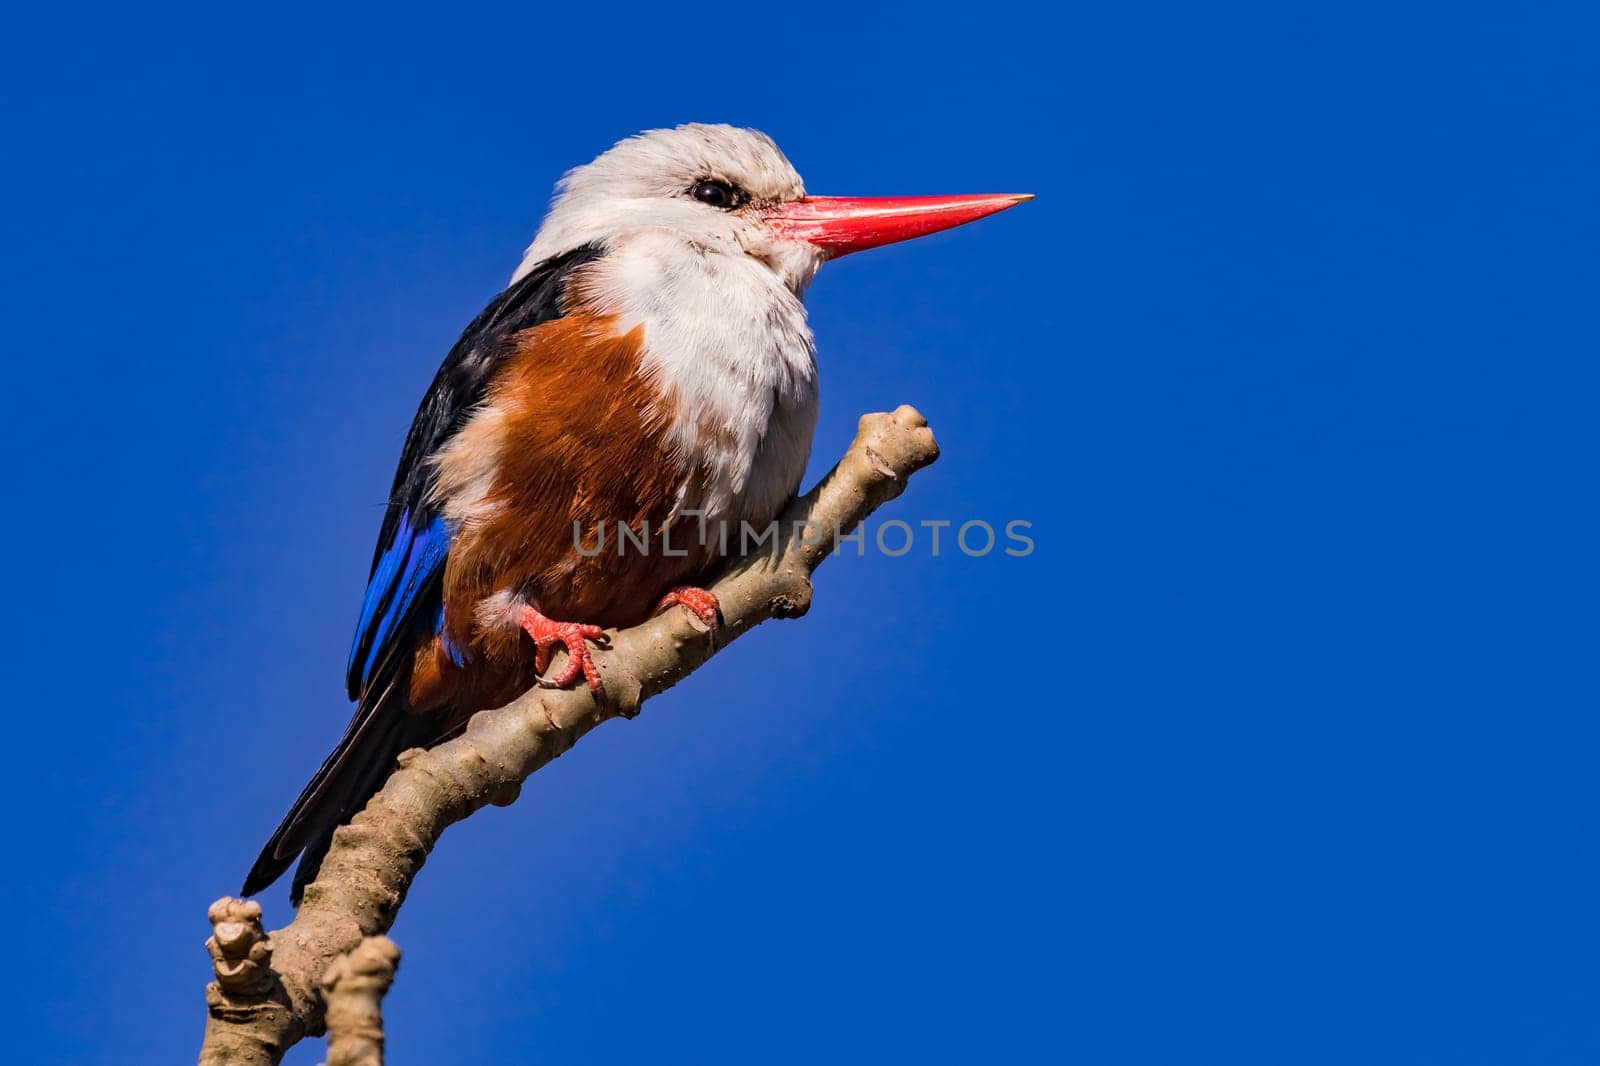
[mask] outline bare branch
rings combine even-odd
[[[324,1066],[383,1066],[384,1038],[381,1003],[394,979],[400,957],[399,948],[385,936],[364,938],[351,952],[333,961],[320,981],[326,1003],[325,1018],[328,1035],[328,1058]]]
[[[702,630],[682,611],[671,611],[611,637],[609,649],[596,653],[608,700],[598,706],[584,685],[570,690],[533,689],[505,707],[476,714],[462,735],[433,749],[406,751],[383,788],[349,824],[337,830],[316,880],[306,889],[295,921],[272,934],[274,981],[268,991],[215,984],[201,1063],[275,1064],[288,1046],[324,1029],[324,1003],[317,984],[334,960],[390,927],[415,876],[446,827],[486,805],[512,803],[525,778],[573,746],[588,731],[609,718],[635,715],[645,700],[671,687],[714,654]],[[920,413],[904,405],[894,412],[863,415],[854,441],[830,474],[786,509],[774,548],[736,562],[713,587],[724,613],[723,646],[769,618],[803,616],[812,601],[811,573],[878,507],[901,494],[910,475],[937,459],[938,448]]]

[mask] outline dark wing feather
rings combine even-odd
[[[495,371],[509,352],[505,340],[518,331],[561,317],[565,282],[574,269],[598,257],[600,249],[588,247],[545,261],[500,295],[472,322],[446,358],[425,395],[405,441],[374,555],[365,601],[347,666],[347,693],[355,701],[371,681],[373,667],[394,635],[406,631],[402,619],[424,604],[420,595],[426,574],[443,568],[445,553],[433,550],[439,535],[430,532],[441,520],[429,499],[435,472],[428,460],[462,427],[471,411],[483,398]],[[425,556],[426,565],[418,567],[416,555]]]
[[[307,852],[291,895],[297,902],[300,888],[313,877],[333,830],[357,811],[381,787],[401,750],[438,741],[440,715],[412,715],[405,699],[411,659],[419,642],[437,633],[442,625],[442,579],[453,533],[430,497],[435,473],[430,458],[462,427],[485,395],[497,370],[509,353],[509,336],[562,315],[565,285],[573,270],[602,254],[590,246],[547,260],[497,297],[468,327],[442,364],[423,399],[406,438],[376,549],[346,674],[347,693],[358,705],[342,739],[301,793],[245,879],[243,895],[255,894],[278,878],[301,851]]]

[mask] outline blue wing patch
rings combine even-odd
[[[436,633],[443,629],[443,605],[437,581],[446,560],[453,532],[442,516],[436,516],[419,528],[408,508],[400,517],[392,540],[381,555],[369,582],[347,667],[347,680],[353,696],[363,689],[375,666],[385,657],[397,636],[411,628],[403,623],[419,615],[428,620]],[[434,610],[426,610],[425,598],[435,599]],[[460,653],[451,645],[452,658]]]

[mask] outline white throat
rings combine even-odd
[[[669,443],[690,469],[678,510],[700,512],[708,523],[731,522],[735,538],[739,521],[766,524],[796,491],[803,475],[817,418],[818,398],[814,345],[799,294],[821,260],[797,265],[800,278],[784,277],[770,265],[739,250],[705,249],[666,231],[641,229],[610,240],[608,253],[585,270],[583,298],[604,313],[616,315],[622,332],[642,325],[645,349],[641,370],[661,391],[673,414]]]

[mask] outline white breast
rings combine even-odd
[[[680,511],[699,511],[708,523],[730,522],[767,523],[798,488],[810,449],[819,409],[814,344],[800,299],[771,269],[749,256],[702,249],[669,232],[637,231],[612,243],[607,255],[585,272],[583,295],[617,317],[623,331],[642,324],[646,351],[642,372],[650,375],[676,410],[670,441],[695,472],[683,487]]]

